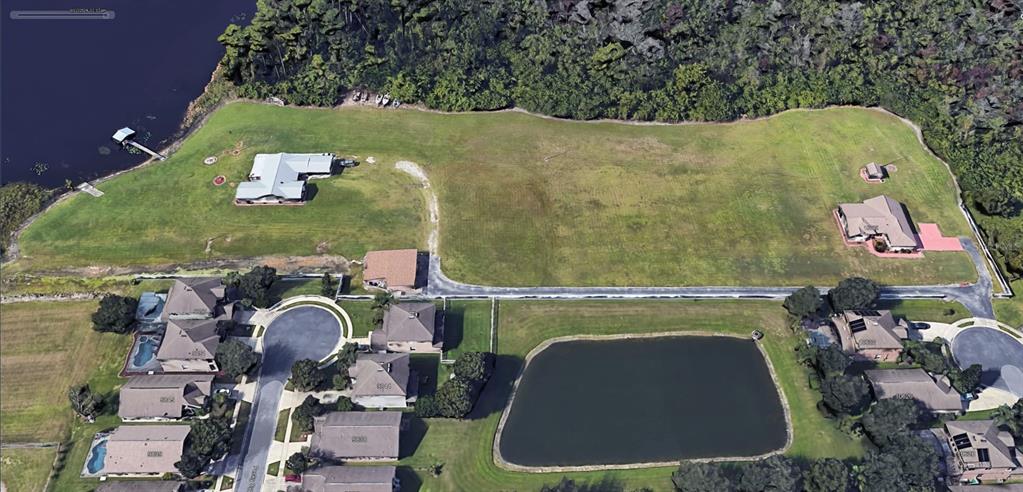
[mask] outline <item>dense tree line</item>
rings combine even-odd
[[[22,182],[15,182],[0,186],[0,253],[6,254],[8,242],[14,233],[27,219],[41,210],[44,205],[53,193],[35,184]]]
[[[990,215],[981,224],[1009,270],[1023,273],[1023,221],[1006,218],[1018,214],[1017,200],[1023,193],[1023,57],[1018,42],[1023,36],[1019,2],[908,1],[850,2],[766,2],[715,0],[515,0],[499,2],[444,0],[259,0],[256,14],[248,26],[230,25],[218,39],[226,48],[222,69],[246,97],[281,96],[293,104],[332,105],[353,88],[387,92],[399,99],[445,110],[485,110],[514,106],[561,117],[717,121],[769,115],[789,108],[811,108],[834,104],[881,105],[922,125],[927,143],[953,166],[976,209]]]

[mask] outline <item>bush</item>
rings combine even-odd
[[[432,395],[423,395],[416,400],[414,408],[415,415],[421,418],[425,418],[436,417],[440,415],[437,403]]]
[[[443,384],[437,392],[435,398],[437,413],[441,416],[451,418],[462,418],[470,412],[475,402],[475,393],[473,383],[467,379],[456,376]]]
[[[337,292],[337,285],[329,273],[324,273],[321,279],[321,293],[324,297],[328,297],[333,298]]]
[[[453,366],[453,371],[456,376],[461,377],[474,382],[483,382],[488,380],[493,371],[495,359],[494,354],[487,352],[467,352],[460,355],[455,362]]]
[[[351,411],[355,410],[355,405],[349,397],[345,396],[341,396],[335,403],[335,410],[343,412]]]
[[[128,333],[135,320],[135,316],[138,303],[137,299],[116,295],[106,295],[101,299],[98,310],[92,316],[93,327],[96,331],[105,332],[112,332],[122,334]]]
[[[303,451],[292,454],[286,461],[286,467],[297,474],[301,474],[309,468],[309,457],[307,453]]]
[[[310,395],[292,412],[291,418],[293,423],[293,429],[297,430],[303,433],[308,433],[314,431],[314,418],[324,414],[328,410],[314,397]]]

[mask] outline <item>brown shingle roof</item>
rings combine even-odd
[[[180,461],[185,439],[191,429],[186,425],[122,425],[114,430],[107,438],[106,453],[103,470],[104,474],[177,473],[175,462]]]
[[[894,247],[909,248],[919,247],[910,220],[906,215],[901,204],[885,194],[865,200],[861,203],[849,203],[839,205],[839,209],[846,221],[846,233],[847,237],[864,236],[868,237],[880,234],[885,235],[890,245]]]
[[[866,370],[865,374],[871,385],[878,399],[883,399],[901,397],[911,397],[922,402],[925,407],[931,411],[944,412],[962,411],[963,405],[960,394],[946,384],[936,381],[922,369],[917,368],[909,369],[886,369]]]
[[[303,474],[303,488],[310,492],[392,492],[396,471],[396,466],[323,466],[307,472]]]
[[[143,418],[181,418],[183,405],[199,406],[203,403],[203,399],[211,394],[213,375],[167,374],[145,375],[132,377],[120,390],[120,399],[118,414],[122,419]]]
[[[437,313],[436,306],[432,303],[420,302],[418,303],[402,303],[391,305],[384,315],[382,330],[386,335],[387,341],[396,342],[424,342],[433,343],[435,334],[435,324]]]
[[[389,289],[415,288],[418,252],[414,249],[405,249],[403,250],[393,250],[371,251],[366,254],[363,267],[363,281],[368,282],[374,282],[381,283]]]
[[[315,418],[314,425],[315,429],[311,444],[313,452],[323,453],[336,458],[397,460],[399,451],[399,440],[401,417],[401,412],[394,411],[364,412],[333,412]]]
[[[410,376],[410,356],[406,353],[359,353],[355,363],[349,372],[354,381],[352,392],[352,397],[382,396],[407,396]]]

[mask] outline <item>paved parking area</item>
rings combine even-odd
[[[234,490],[244,492],[258,492],[262,489],[267,467],[267,460],[275,429],[279,403],[294,362],[303,359],[321,360],[333,352],[342,336],[342,329],[336,317],[324,309],[312,306],[301,306],[287,310],[275,318],[267,328],[263,340],[263,360],[255,396],[247,439],[242,456],[242,461]]]
[[[973,364],[979,364],[983,367],[982,384],[1008,391],[1019,397],[1023,397],[1023,343],[1018,339],[995,328],[976,326],[964,330],[957,335],[952,342],[952,352],[961,367],[967,367]]]

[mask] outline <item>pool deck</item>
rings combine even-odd
[[[109,433],[101,432],[95,435],[90,445],[85,462],[83,464],[80,476],[87,478],[93,478],[105,475],[102,468],[94,473],[88,471],[88,466],[96,447],[100,444],[105,443]]]
[[[120,377],[130,377],[134,375],[140,375],[152,372],[160,373],[162,370],[160,365],[156,358],[156,352],[159,348],[159,343],[162,343],[163,330],[162,328],[157,332],[145,332],[137,331],[134,336],[134,340],[131,348],[128,352],[120,373]],[[154,351],[152,358],[144,366],[137,366],[132,362],[141,346],[143,337],[156,337],[161,339]]]

